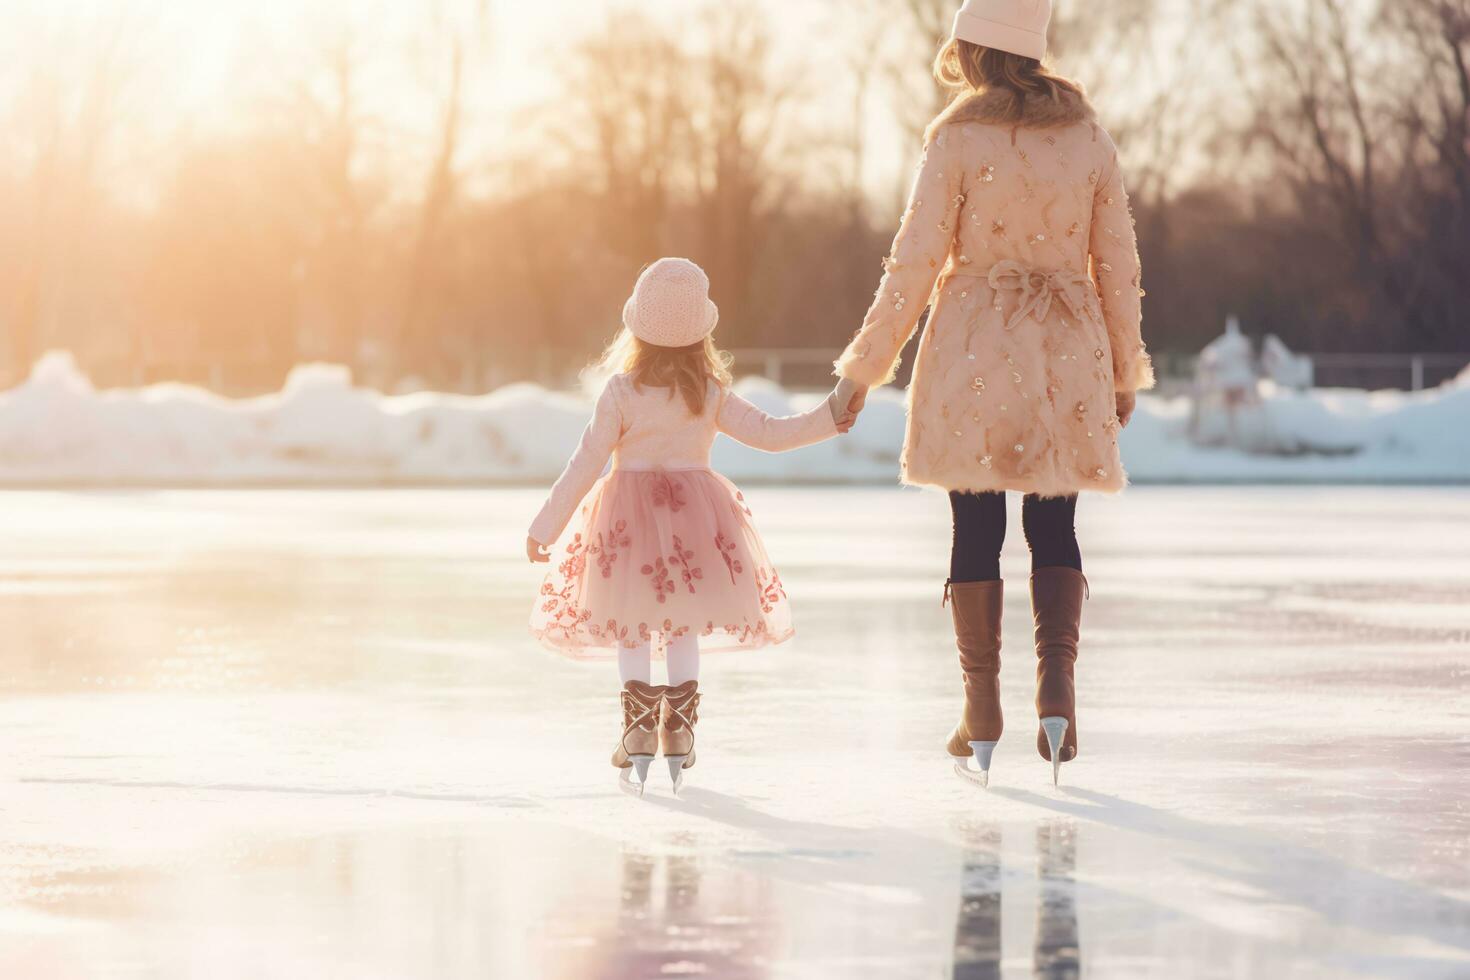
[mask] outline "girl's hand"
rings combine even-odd
[[[1136,392],[1115,392],[1115,410],[1121,426],[1126,427],[1129,423],[1136,407]]]
[[[547,563],[550,559],[549,549],[533,538],[528,536],[526,540],[526,551],[528,559],[532,563]]]
[[[830,395],[827,400],[827,405],[832,416],[836,428],[839,433],[844,434],[851,430],[856,417],[839,409],[835,393]]]
[[[845,432],[850,429],[863,409],[869,391],[868,387],[844,378],[839,380],[829,402],[832,409],[834,420],[840,431]]]

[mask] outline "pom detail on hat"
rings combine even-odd
[[[638,339],[653,345],[665,347],[684,347],[700,342],[713,331],[718,321],[718,307],[708,298],[709,282],[707,275],[696,263],[684,258],[661,258],[643,271],[623,309],[623,324]]]

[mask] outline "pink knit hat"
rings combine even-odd
[[[965,0],[955,19],[953,34],[955,38],[983,46],[1041,60],[1046,54],[1047,31],[1051,13],[1051,0]]]
[[[623,324],[640,340],[660,347],[685,347],[701,341],[713,331],[718,321],[718,307],[708,298],[709,280],[704,271],[692,261],[682,258],[660,258],[643,271],[623,309]]]

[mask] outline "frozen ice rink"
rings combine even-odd
[[[940,755],[960,697],[948,613],[939,607],[948,529],[943,497],[897,490],[752,488],[746,493],[792,596],[800,635],[785,648],[705,658],[698,762],[678,800],[658,778],[644,801],[620,794],[607,759],[618,725],[614,667],[565,662],[532,646],[523,626],[540,574],[521,553],[539,491],[4,493],[0,571],[0,976],[8,978],[658,978],[1281,978],[1470,977],[1470,496],[1464,489],[1140,488],[1078,509],[1089,580],[1079,672],[1082,758],[1064,767],[1060,791],[1035,753],[1025,555],[1015,518],[1006,558],[1005,734],[988,793],[960,781]]]

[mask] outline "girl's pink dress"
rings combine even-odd
[[[580,660],[612,656],[618,647],[637,648],[658,631],[669,637],[697,634],[704,650],[756,647],[786,641],[793,633],[789,605],[779,577],[752,523],[741,492],[709,467],[710,448],[719,431],[757,449],[775,452],[817,443],[837,434],[826,402],[803,415],[773,418],[737,395],[713,383],[702,416],[693,416],[683,398],[666,388],[636,388],[625,374],[610,379],[577,449],[528,532],[543,545],[562,539],[552,550],[552,569],[544,580],[530,622],[532,633],[547,647]],[[597,479],[611,456],[612,470]],[[571,533],[562,536],[575,512]]]

